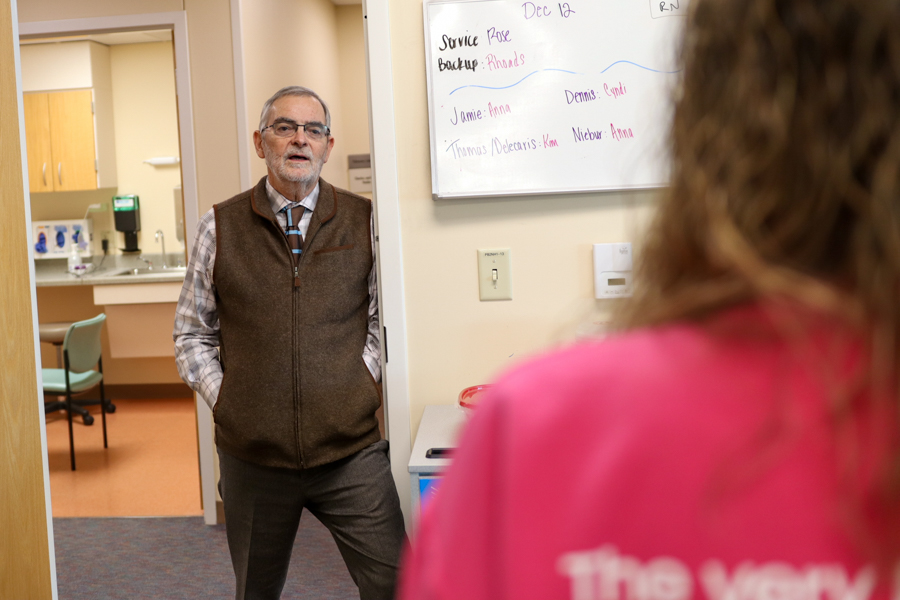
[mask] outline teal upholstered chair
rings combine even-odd
[[[73,395],[89,390],[99,385],[103,432],[104,448],[108,448],[106,422],[109,402],[105,396],[102,367],[101,346],[101,330],[106,317],[103,313],[96,317],[82,321],[74,322],[66,332],[62,347],[63,369],[42,369],[44,394],[65,395],[65,402],[45,403],[45,412],[64,408],[68,416],[71,468],[75,470],[75,462],[72,415],[73,411]],[[97,370],[92,370],[96,364]]]

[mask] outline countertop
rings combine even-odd
[[[449,458],[433,459],[426,458],[426,453],[429,448],[454,448],[460,431],[467,418],[463,409],[455,405],[430,405],[426,406],[416,437],[408,465],[408,471],[412,474],[434,474],[442,471],[452,462]]]
[[[185,275],[185,266],[174,266],[167,269],[162,268],[162,254],[143,254],[144,258],[152,262],[153,270],[132,275],[131,271],[136,268],[144,270],[148,265],[135,255],[109,255],[101,262],[102,257],[96,256],[89,260],[85,259],[84,264],[98,264],[97,268],[89,267],[85,275],[77,276],[67,272],[67,260],[62,258],[58,259],[40,259],[35,261],[35,282],[37,287],[84,285],[102,285],[177,282],[182,282]],[[176,265],[184,260],[169,253],[167,262],[171,265]]]

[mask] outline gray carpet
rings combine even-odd
[[[234,578],[227,547],[224,526],[205,526],[201,517],[177,518],[58,518],[53,521],[59,595],[60,600],[171,600],[234,599]],[[358,592],[328,531],[310,513],[304,513],[295,543],[290,571],[282,599],[327,600],[357,599]]]

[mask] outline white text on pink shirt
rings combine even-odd
[[[731,573],[720,560],[710,559],[702,564],[695,578],[688,566],[675,558],[663,556],[644,561],[619,553],[615,546],[605,545],[595,550],[573,552],[562,555],[557,562],[558,571],[570,580],[570,600],[688,600],[694,597],[694,587],[699,588],[708,600],[868,600],[876,585],[875,570],[870,567],[862,568],[852,577],[841,564],[812,564],[799,568],[780,562],[760,563],[742,562]]]

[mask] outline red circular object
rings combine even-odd
[[[493,386],[490,384],[485,384],[468,387],[461,391],[458,398],[458,402],[461,407],[469,409],[474,409],[483,394]]]

